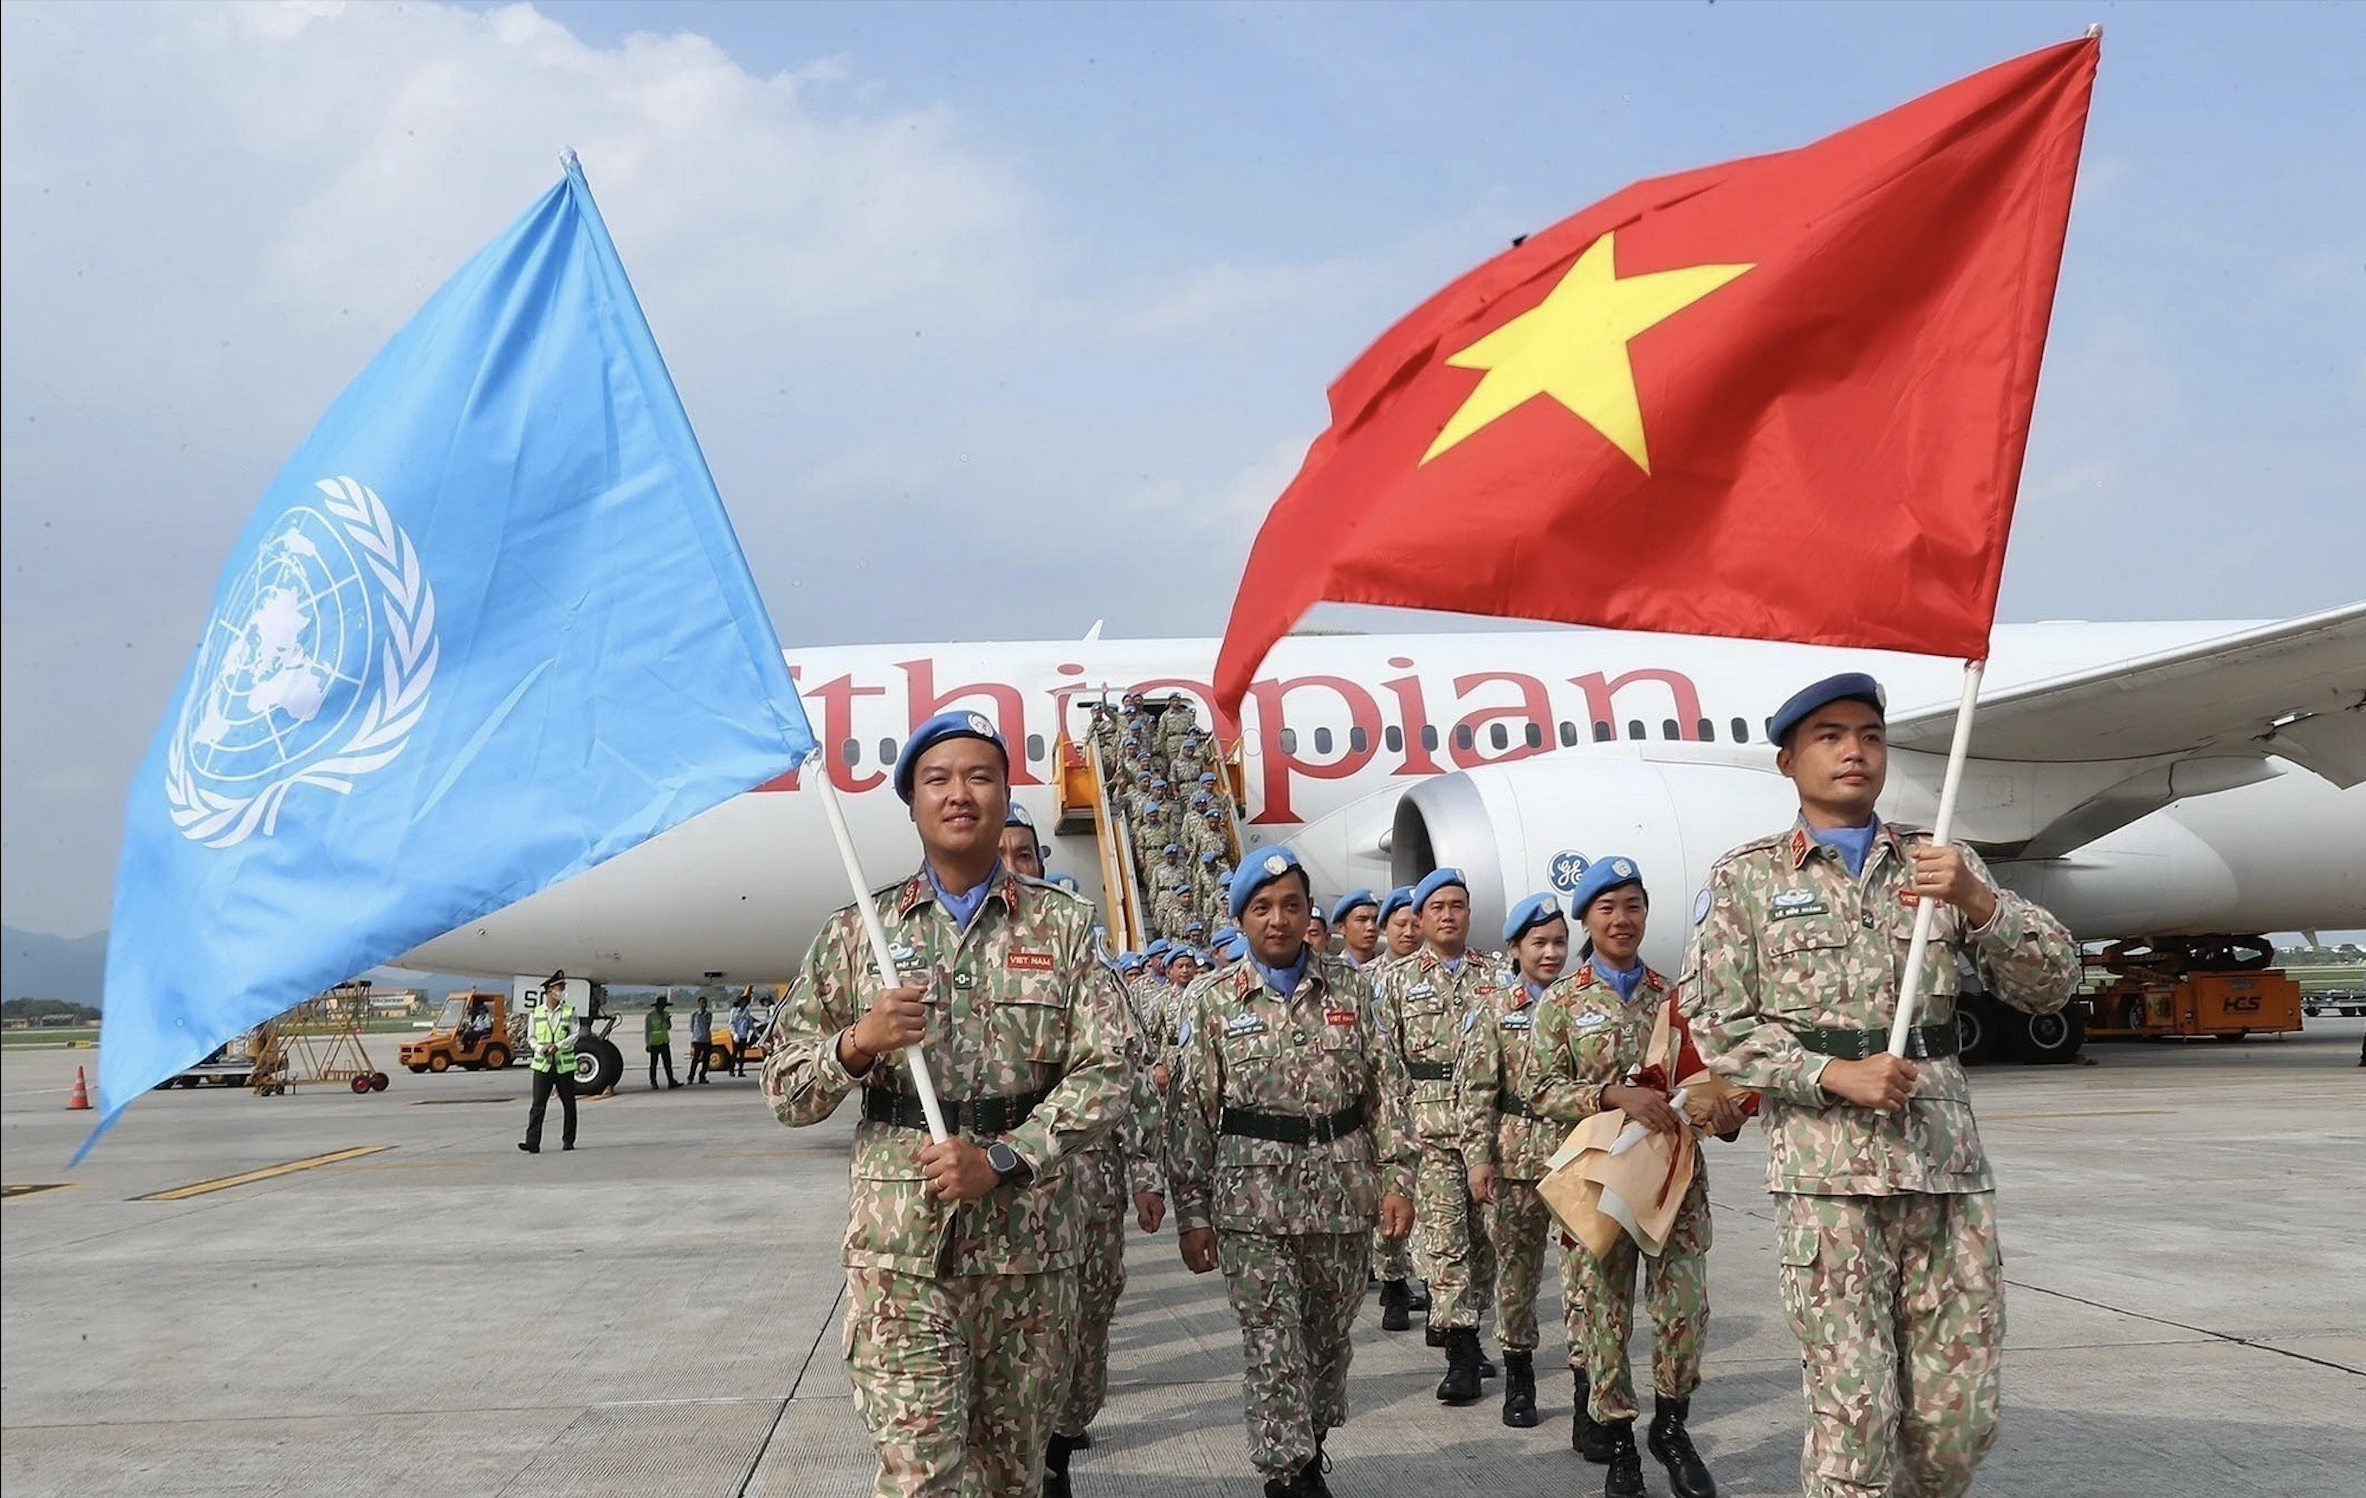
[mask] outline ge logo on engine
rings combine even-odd
[[[1589,859],[1576,851],[1564,850],[1553,856],[1549,869],[1549,882],[1562,893],[1574,893],[1589,865]]]

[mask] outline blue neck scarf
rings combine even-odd
[[[1598,976],[1617,990],[1622,1000],[1631,1000],[1645,973],[1645,965],[1639,959],[1632,969],[1622,970],[1611,967],[1601,955],[1597,954],[1589,958],[1589,962]]]
[[[1002,872],[998,863],[975,888],[958,893],[948,890],[941,882],[933,865],[923,864],[927,879],[939,903],[955,921],[957,927],[965,931],[980,911]]]
[[[1846,828],[1810,828],[1811,837],[1818,844],[1832,849],[1839,854],[1852,877],[1860,877],[1874,840],[1880,829],[1879,817],[1875,814],[1863,826]]]
[[[1541,985],[1531,978],[1522,975],[1521,981],[1532,1003],[1541,1001],[1546,992],[1545,986]]]
[[[1289,967],[1281,968],[1270,966],[1252,953],[1248,960],[1269,987],[1286,1001],[1293,996],[1307,969],[1307,950],[1302,947],[1296,962]]]

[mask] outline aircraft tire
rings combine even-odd
[[[2014,1050],[2019,1059],[2029,1064],[2046,1065],[2070,1063],[2080,1054],[2085,1038],[2083,1018],[2074,1007],[2066,1006],[2050,1014],[2040,1015],[2015,1014],[2012,1037]]]
[[[1994,1060],[1997,1051],[1998,1012],[1996,1007],[1984,994],[1970,991],[1959,995],[1956,1012],[1959,1035],[1959,1055],[1963,1065],[1977,1065]]]
[[[578,1087],[586,1094],[595,1096],[613,1089],[620,1080],[624,1069],[623,1054],[617,1046],[603,1037],[586,1037],[578,1043]],[[583,1059],[596,1058],[587,1080]]]

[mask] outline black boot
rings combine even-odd
[[[1502,1422],[1505,1426],[1517,1428],[1534,1428],[1539,1422],[1537,1407],[1533,1352],[1506,1349],[1505,1365],[1508,1371],[1504,1384]]]
[[[1716,1498],[1717,1489],[1693,1445],[1686,1428],[1689,1411],[1689,1398],[1674,1398],[1655,1394],[1655,1415],[1648,1432],[1647,1444],[1651,1454],[1665,1466],[1672,1492],[1676,1498]]]
[[[1068,1468],[1070,1456],[1078,1443],[1072,1438],[1055,1433],[1051,1436],[1046,1458],[1042,1498],[1070,1498],[1071,1490]]]
[[[1089,1429],[1069,1439],[1071,1451],[1084,1451],[1092,1449],[1094,1443],[1092,1435]]]
[[[1486,1355],[1482,1345],[1477,1351],[1479,1376],[1483,1379],[1495,1379],[1501,1375],[1497,1365]],[[1474,1340],[1477,1334],[1474,1329]]]
[[[1605,1498],[1645,1498],[1646,1491],[1643,1480],[1640,1455],[1633,1440],[1633,1420],[1628,1419],[1602,1423],[1601,1428],[1608,1453],[1608,1465],[1603,1492]]]
[[[1408,1307],[1410,1311],[1427,1312],[1431,1306],[1431,1297],[1425,1281],[1408,1281],[1409,1302]]]
[[[1318,1432],[1315,1439],[1316,1452],[1300,1470],[1297,1477],[1300,1493],[1306,1498],[1333,1498],[1325,1474],[1331,1464],[1324,1449],[1324,1433]]]
[[[1478,1369],[1479,1357],[1478,1335],[1475,1328],[1446,1329],[1447,1372],[1436,1390],[1436,1398],[1449,1405],[1463,1406],[1478,1402],[1482,1392]]]
[[[1587,1373],[1582,1369],[1574,1369],[1575,1405],[1572,1428],[1572,1447],[1587,1463],[1602,1464],[1609,1461],[1609,1453],[1601,1425],[1590,1416],[1590,1385]]]
[[[1449,1345],[1450,1333],[1448,1329],[1434,1322],[1426,1322],[1425,1327],[1425,1344],[1432,1348],[1443,1348]]]
[[[1384,1331],[1401,1332],[1410,1329],[1410,1297],[1406,1283],[1400,1279],[1381,1282],[1380,1300],[1382,1311],[1381,1326]]]

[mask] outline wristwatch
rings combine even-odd
[[[988,1163],[1004,1186],[1023,1187],[1032,1179],[1032,1168],[1006,1143],[997,1141],[988,1145],[984,1151]]]

